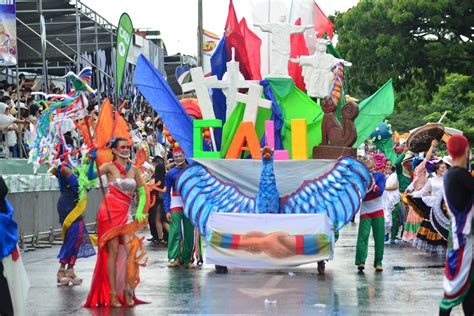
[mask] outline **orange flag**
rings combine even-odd
[[[128,126],[124,118],[114,111],[109,99],[107,98],[102,105],[95,128],[95,140],[97,148],[97,161],[99,165],[113,160],[113,156],[111,150],[107,146],[111,139],[117,137],[121,137],[126,138],[131,145],[132,142]]]
[[[87,127],[86,121],[84,121],[88,118],[83,118],[82,120],[75,122],[76,127],[79,129],[85,144],[89,147],[91,147],[93,143],[93,141],[90,136],[91,135],[88,130]]]
[[[124,138],[128,140],[130,145],[132,145],[132,139],[130,133],[130,129],[128,124],[125,120],[118,112],[114,112],[115,118],[114,123],[115,121],[115,125],[113,131],[113,138],[120,137]]]

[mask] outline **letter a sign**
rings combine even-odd
[[[131,19],[127,13],[123,13],[120,18],[119,23],[117,35],[116,61],[116,90],[117,96],[119,99],[121,92],[121,84],[124,70],[131,41],[133,33],[133,28]]]

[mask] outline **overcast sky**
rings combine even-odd
[[[196,36],[197,32],[197,6],[198,0],[82,0],[82,2],[97,12],[114,25],[117,25],[121,14],[126,11],[131,17],[134,28],[146,28],[161,31],[161,37],[165,43],[169,54],[182,53],[196,56],[197,48]],[[222,36],[228,10],[229,0],[203,0],[203,24],[204,29]],[[356,4],[359,0],[318,0],[317,3],[326,15],[330,15],[337,11],[345,11]],[[239,20],[244,16],[250,26],[252,22],[252,1],[268,1],[266,0],[234,0],[234,6]],[[291,7],[292,0],[278,0],[278,2],[284,2],[287,7]],[[273,5],[276,0],[267,0]]]

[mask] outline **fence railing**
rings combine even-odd
[[[20,247],[26,251],[42,248],[49,247],[53,244],[59,243],[61,227],[57,210],[57,203],[60,193],[59,191],[38,191],[36,192],[25,192],[8,194],[8,199],[15,209],[14,218],[18,225],[20,237]],[[83,217],[90,230],[95,231],[96,220],[99,207],[102,200],[102,195],[99,188],[95,188],[88,193],[88,202]]]

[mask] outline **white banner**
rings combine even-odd
[[[206,242],[206,263],[231,267],[273,269],[288,268],[333,258],[334,238],[333,224],[325,214],[247,214],[224,213],[212,213],[207,225],[208,236]]]

